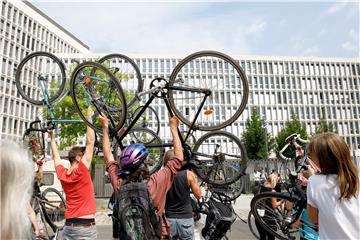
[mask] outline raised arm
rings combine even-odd
[[[179,122],[178,118],[169,116],[169,122],[172,136],[173,140],[174,153],[174,157],[175,157],[182,161],[183,159],[183,151],[180,139],[178,132],[178,128]]]
[[[86,167],[88,168],[90,167],[93,155],[95,139],[95,133],[93,129],[91,127],[87,126],[86,135],[86,146],[84,154],[82,158],[82,160]],[[92,121],[93,112],[91,108],[89,106],[87,113],[87,117],[88,121]]]
[[[197,181],[197,179],[194,173],[193,172],[188,170],[187,173],[188,183],[191,190],[194,195],[197,199],[200,199],[202,195],[201,190]]]
[[[109,131],[108,118],[103,114],[102,113],[99,117],[103,127],[103,149],[104,159],[107,166],[110,162],[115,161],[113,156],[111,152],[109,135]]]
[[[55,140],[55,136],[54,135],[53,130],[49,130],[48,132],[50,136],[51,141],[50,141],[52,156],[52,160],[53,158],[55,168],[59,165],[61,164],[61,160],[57,145]]]

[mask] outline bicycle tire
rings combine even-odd
[[[50,53],[46,52],[35,52],[26,56],[19,64],[16,70],[15,77],[15,84],[17,88],[19,94],[26,100],[31,103],[35,105],[43,105],[50,104],[56,100],[62,93],[65,87],[66,81],[66,76],[65,67],[61,60],[54,55]],[[41,91],[37,95],[35,91],[39,90],[40,86],[38,78],[42,76],[40,75],[45,75],[47,80],[48,85],[51,87],[51,91],[47,91],[48,96],[46,100]],[[38,89],[34,88],[32,92],[30,87],[38,87]],[[33,78],[28,77],[28,75],[33,75]]]
[[[98,62],[108,68],[118,80],[119,80],[120,84],[126,80],[127,84],[121,84],[126,97],[127,106],[128,108],[133,105],[137,100],[138,102],[137,94],[143,90],[144,81],[141,76],[139,68],[135,62],[130,58],[122,54],[114,53],[116,54],[110,54],[103,57],[98,60]],[[129,84],[129,80],[133,85],[130,89],[126,88]]]
[[[208,187],[211,192],[217,192],[222,194],[225,195],[227,200],[229,201],[233,201],[237,199],[241,194],[243,190],[244,186],[243,176],[242,178],[241,176],[238,180],[231,184],[220,186],[209,185]],[[220,196],[220,199],[217,194],[212,194],[212,196],[216,199],[220,201],[222,200]]]
[[[250,231],[256,239],[260,239],[260,237],[255,223],[255,219],[251,211],[249,211],[248,217],[247,219],[247,223],[250,230]]]
[[[65,215],[66,203],[64,198],[60,193],[59,191],[54,188],[51,188],[51,187],[44,190],[41,195],[41,199],[45,201],[40,202],[45,218],[47,222],[54,232],[63,228],[65,223]]]
[[[112,134],[119,131],[122,126],[124,125],[127,113],[126,100],[120,84],[117,79],[113,76],[109,70],[99,63],[91,62],[85,62],[80,64],[75,68],[71,77],[71,97],[80,116],[86,124],[102,135],[102,126],[99,118],[100,112],[106,115],[109,120],[110,129]],[[88,106],[92,107],[95,113],[91,122],[86,117],[87,108]]]
[[[209,132],[201,137],[196,143],[192,152],[192,159],[198,162],[199,168],[194,169],[196,173],[203,181],[216,186],[221,186],[231,184],[238,180],[242,176],[245,174],[247,158],[246,150],[239,138],[229,132],[221,131],[212,131],[214,132]],[[217,152],[219,147],[221,147],[220,152]]]
[[[155,109],[150,106],[148,106],[142,114],[138,120],[139,124],[136,123],[133,127],[134,128],[147,128],[151,130],[158,135],[160,130],[160,122],[159,117],[155,110]],[[136,108],[132,114],[132,117],[135,117],[141,110],[144,106],[138,106],[140,107]],[[143,141],[138,139],[139,142]],[[134,135],[135,138],[138,136]]]
[[[148,151],[148,156],[146,160],[149,169],[149,173],[152,174],[159,170],[163,164],[163,159],[165,151],[165,147],[163,147],[163,143],[160,137],[155,133],[151,130],[147,128],[132,128],[129,132],[121,142],[124,147],[130,144],[139,143],[144,144]],[[113,151],[114,159],[119,159],[121,152],[121,150],[118,143],[116,142],[113,147]],[[151,141],[138,141],[138,138],[133,138],[134,134],[137,135],[143,135],[147,138],[154,139]]]
[[[169,84],[169,101],[171,108],[176,116],[187,126],[191,126],[198,108],[201,104],[201,101],[196,102],[196,99],[201,99],[204,94],[186,91],[180,90],[171,89],[171,87],[181,86],[196,89],[207,89],[214,92],[207,99],[203,107],[205,111],[199,115],[195,123],[197,129],[205,131],[212,131],[221,129],[231,124],[239,117],[246,107],[249,91],[249,87],[245,73],[236,61],[229,56],[220,52],[207,50],[194,53],[186,57],[178,63],[170,75]],[[239,102],[238,108],[233,111],[231,107],[225,107],[225,98]],[[241,101],[236,100],[240,94]],[[230,87],[230,79],[234,81]],[[194,69],[193,71],[188,71],[189,68]],[[196,65],[196,69],[192,68]]]
[[[267,231],[272,235],[279,239],[296,239],[292,237],[299,237],[299,234],[303,234],[302,230],[295,225],[296,221],[298,221],[302,211],[306,206],[300,199],[297,195],[292,194],[285,192],[280,193],[278,192],[264,192],[257,195],[252,199],[251,204],[251,211],[254,216],[256,221]],[[274,209],[269,205],[271,200],[275,198],[278,201],[283,200],[284,204]]]

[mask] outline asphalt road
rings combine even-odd
[[[237,221],[232,225],[231,231],[228,232],[227,237],[231,240],[236,240],[243,239],[245,240],[256,239],[249,230],[248,225],[239,220],[235,220]],[[99,225],[97,226],[98,238],[100,240],[111,240],[112,238],[112,230],[111,225]],[[203,224],[197,224],[195,231],[195,239],[198,240],[204,239],[200,236],[200,232],[203,226]]]

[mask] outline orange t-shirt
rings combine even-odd
[[[56,170],[57,176],[60,181],[66,195],[66,204],[65,219],[76,218],[87,215],[96,213],[96,206],[95,202],[94,189],[90,174],[88,169],[81,160],[78,166],[79,167],[74,169],[70,174],[67,173],[67,169],[61,165],[57,165]]]

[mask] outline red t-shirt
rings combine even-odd
[[[65,219],[74,218],[96,213],[96,207],[94,193],[94,189],[90,174],[88,169],[81,160],[78,166],[78,168],[73,169],[73,171],[68,175],[67,170],[63,165],[57,165],[56,170],[57,176],[60,181],[66,195],[66,204]]]

